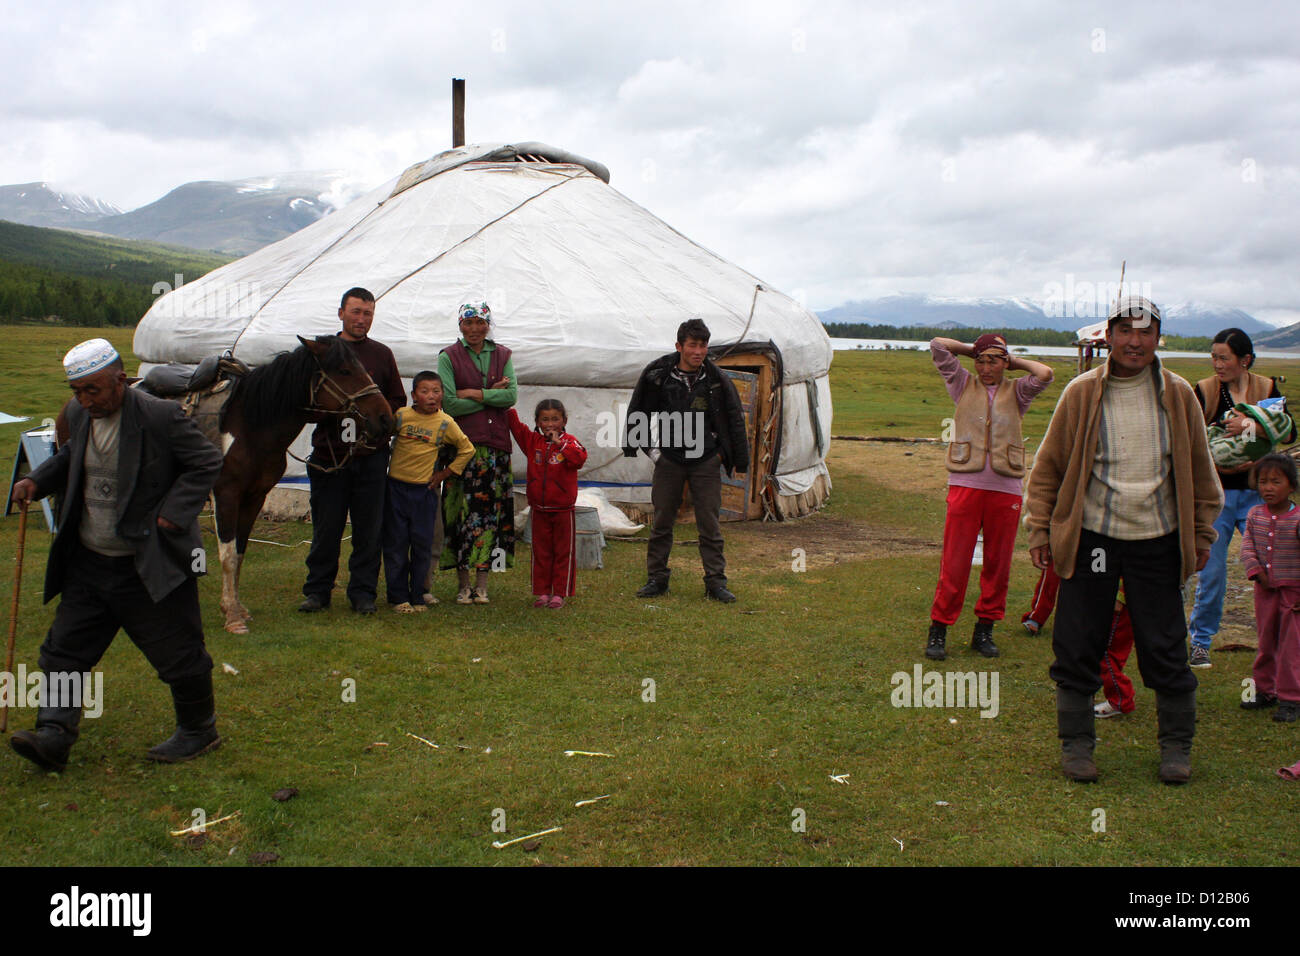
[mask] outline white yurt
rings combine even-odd
[[[457,308],[462,302],[486,300],[493,310],[492,338],[513,350],[521,417],[529,422],[535,402],[547,396],[561,399],[569,411],[569,428],[591,453],[579,480],[632,512],[649,510],[651,463],[647,457],[623,458],[618,427],[639,374],[647,363],[673,349],[679,323],[700,316],[712,331],[710,356],[729,372],[741,392],[752,442],[750,471],[724,487],[724,513],[730,519],[797,516],[819,508],[831,490],[826,463],[832,413],[828,374],[833,351],[818,317],[742,269],[699,246],[608,185],[609,172],[598,163],[537,142],[512,145],[468,145],[442,153],[298,232],[160,297],[138,325],[133,348],[145,367],[168,362],[194,363],[228,349],[252,366],[298,345],[296,337],[338,332],[338,297],[353,285],[370,289],[378,300],[371,336],[391,348],[406,381],[423,369],[436,369],[438,352],[457,338]],[[302,464],[291,459],[283,484],[306,488]],[[291,450],[302,456],[309,448],[305,432]],[[515,453],[516,476],[522,480],[524,460]]]

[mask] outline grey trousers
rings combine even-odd
[[[648,580],[667,583],[670,572],[668,565],[673,541],[674,524],[682,501],[684,487],[689,483],[695,511],[698,540],[706,587],[725,586],[727,582],[719,516],[721,503],[721,481],[720,458],[716,455],[697,463],[679,465],[661,455],[654,469],[651,498],[654,512],[653,523],[647,551]]]

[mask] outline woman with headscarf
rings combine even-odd
[[[1198,575],[1195,604],[1189,625],[1191,648],[1190,666],[1198,668],[1210,668],[1209,646],[1220,625],[1226,585],[1227,551],[1235,531],[1244,532],[1248,512],[1261,502],[1260,496],[1249,487],[1247,479],[1251,463],[1230,468],[1218,467],[1218,475],[1224,494],[1224,506],[1214,526],[1218,534],[1206,565]],[[1218,333],[1213,340],[1211,355],[1215,374],[1198,382],[1194,391],[1203,410],[1207,427],[1219,424],[1228,435],[1238,435],[1252,426],[1252,420],[1234,413],[1237,404],[1255,405],[1263,400],[1280,396],[1275,380],[1252,372],[1255,356],[1250,337],[1241,329],[1229,328]],[[1286,442],[1294,441],[1295,431],[1293,424]]]
[[[439,567],[457,569],[459,586],[457,604],[488,604],[487,575],[493,567],[500,569],[513,565],[514,538],[511,434],[505,410],[516,403],[517,393],[511,351],[487,338],[492,314],[487,302],[464,304],[459,311],[460,340],[440,352],[437,370],[444,387],[443,406],[473,443],[476,451],[459,479],[449,479],[444,486],[443,508],[445,541]]]

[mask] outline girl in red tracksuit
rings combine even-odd
[[[574,506],[578,487],[577,473],[587,459],[587,451],[573,436],[566,433],[567,417],[563,404],[556,399],[544,399],[535,407],[535,429],[528,429],[512,408],[508,409],[510,427],[516,441],[527,457],[527,495],[532,517],[532,579],[535,607],[559,608],[574,594],[576,573]]]

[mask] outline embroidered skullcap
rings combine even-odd
[[[64,357],[63,362],[68,380],[76,380],[96,373],[108,367],[120,358],[119,354],[109,342],[102,338],[96,338],[81,343],[72,348]]]
[[[486,302],[480,302],[478,303],[467,303],[462,305],[459,310],[459,321],[476,318],[481,318],[488,323],[491,324],[492,319],[491,310]]]

